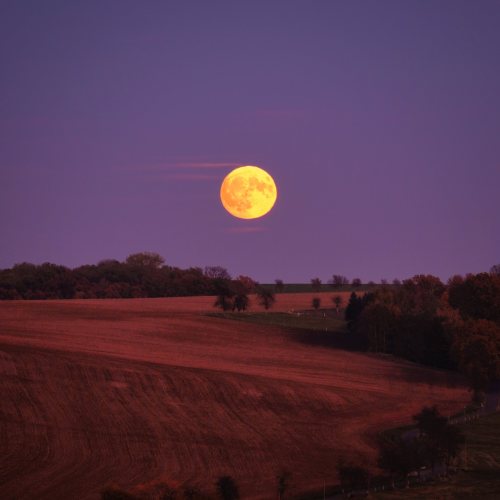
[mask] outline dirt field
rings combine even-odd
[[[0,302],[0,499],[97,499],[103,486],[113,483],[128,489],[146,482],[166,481],[178,485],[188,481],[212,493],[217,477],[230,473],[238,482],[242,498],[276,498],[276,474],[285,469],[291,472],[294,492],[335,481],[335,463],[342,457],[375,466],[374,438],[379,430],[405,423],[425,404],[437,404],[444,413],[460,409],[470,397],[456,376],[391,359],[298,343],[288,331],[201,315],[201,311],[212,311],[213,298],[193,298],[26,302]],[[274,311],[309,308],[313,294],[280,295]],[[334,292],[320,295],[329,306]]]

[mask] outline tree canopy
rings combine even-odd
[[[142,252],[130,255],[122,262],[112,259],[101,260],[97,265],[84,265],[73,269],[49,263],[38,265],[27,263],[16,264],[10,269],[0,270],[0,299],[62,299],[159,297],[199,295],[217,295],[220,289],[230,278],[229,273],[224,268],[217,266],[204,271],[199,268],[182,269],[166,265],[162,256],[152,252]],[[250,278],[246,282],[247,286]]]
[[[398,287],[383,287],[362,296],[352,292],[345,314],[351,332],[360,347],[371,351],[388,353],[403,357],[412,361],[436,367],[457,369],[466,376],[476,399],[495,381],[500,378],[500,276],[490,273],[481,273],[476,275],[456,276],[450,279],[446,286],[439,278],[429,275],[419,275],[404,281]]]

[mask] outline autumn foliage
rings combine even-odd
[[[392,289],[383,288],[360,297],[352,293],[345,315],[351,330],[361,348],[375,352],[389,353],[420,363],[439,368],[457,369],[466,376],[476,399],[500,376],[500,276],[492,272],[463,277],[455,276],[445,285],[438,278],[428,275],[417,276]]]

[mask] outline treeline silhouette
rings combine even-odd
[[[374,352],[389,353],[416,362],[438,368],[457,369],[466,376],[477,400],[500,376],[500,274],[490,272],[451,278],[446,285],[432,275],[420,275],[404,281],[399,287],[381,287],[373,292],[362,295],[352,294],[345,312],[350,331],[360,348]]]
[[[72,269],[64,266],[48,263],[38,265],[27,263],[16,264],[12,268],[0,270],[0,299],[58,299],[125,298],[156,297],[202,295],[218,295],[222,289],[226,289],[231,277],[225,268],[218,266],[207,267],[203,269],[196,267],[185,269],[165,265],[162,257],[158,253],[143,252],[130,255],[123,263],[117,260],[104,260],[95,265],[85,265]]]

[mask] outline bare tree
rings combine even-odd
[[[313,278],[312,280],[311,278],[311,285],[313,290],[316,291],[320,291],[321,289],[322,282],[321,279],[317,278]]]
[[[339,312],[339,309],[343,301],[343,298],[340,296],[338,295],[332,298],[333,303],[334,302],[336,309],[336,313],[338,316]]]
[[[274,304],[276,300],[273,291],[268,288],[264,287],[260,285],[256,289],[256,293],[259,299],[259,303],[267,310]]]
[[[219,284],[217,292],[217,297],[214,306],[226,311],[233,309],[234,311],[234,304],[233,299],[235,295],[235,291],[230,281],[222,280]]]
[[[248,306],[249,302],[249,300],[248,296],[244,293],[238,293],[234,298],[233,302],[233,306],[232,308],[234,312],[235,308],[238,312],[246,310]]]
[[[339,288],[345,285],[349,284],[349,281],[345,276],[341,275],[333,275],[332,278],[331,283],[333,287],[338,288]]]
[[[218,307],[224,311],[228,311],[232,309],[234,310],[234,304],[232,299],[233,295],[229,293],[222,293],[218,295],[214,304],[214,307]]]

